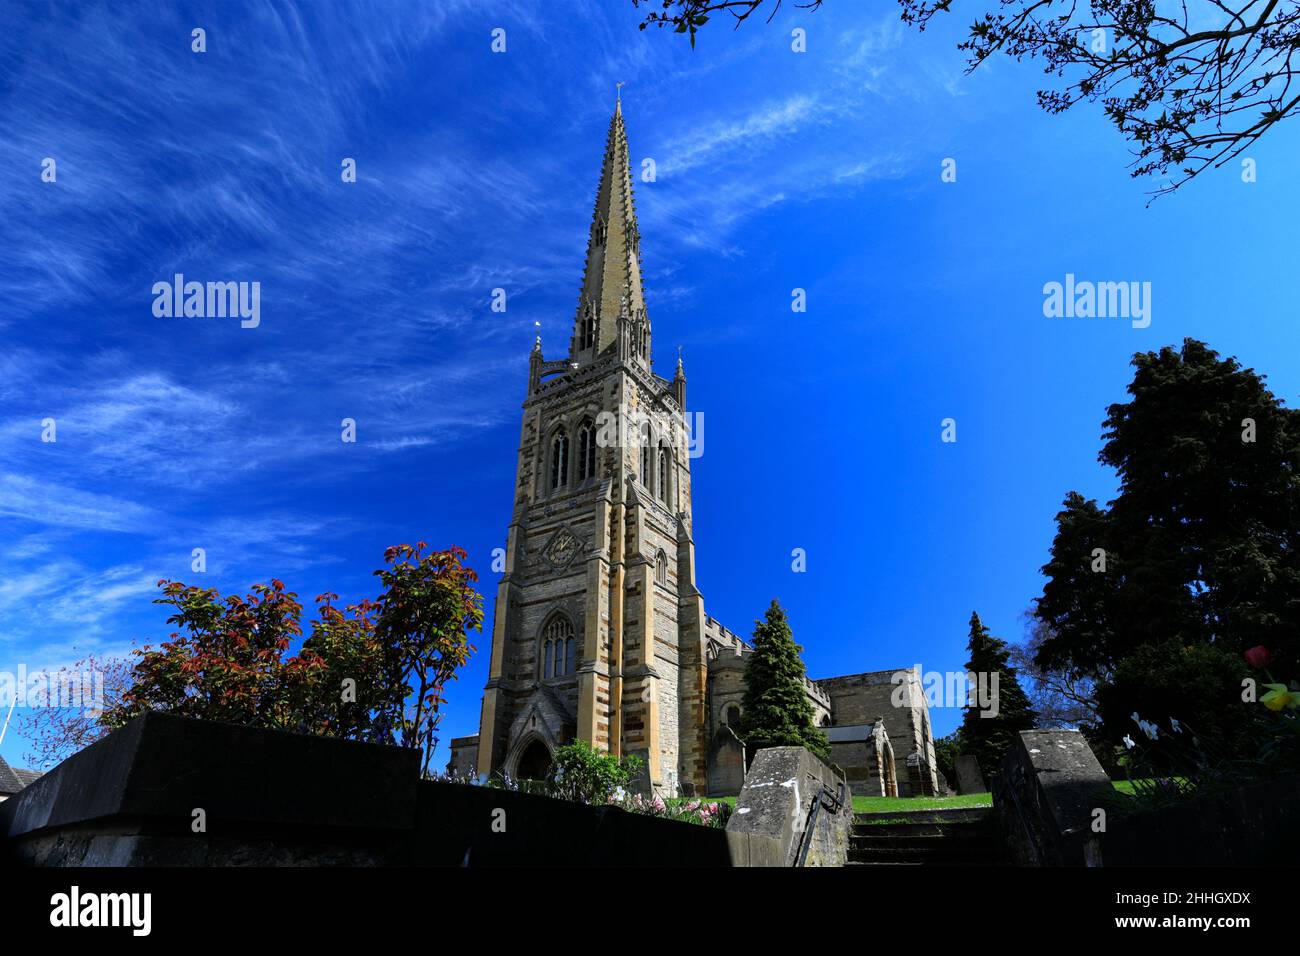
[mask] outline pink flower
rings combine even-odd
[[[1244,652],[1244,657],[1247,663],[1252,667],[1256,669],[1263,669],[1268,666],[1271,660],[1271,654],[1267,648],[1261,645],[1250,648]]]

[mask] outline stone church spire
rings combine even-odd
[[[588,243],[584,276],[575,322],[570,357],[589,360],[613,347],[623,356],[649,365],[650,333],[643,292],[640,259],[640,236],[636,218],[628,146],[620,97],[610,123]]]

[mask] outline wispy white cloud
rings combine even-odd
[[[666,176],[678,175],[693,168],[721,162],[730,169],[739,161],[751,156],[756,147],[770,144],[774,140],[795,134],[833,110],[816,95],[797,94],[762,106],[735,120],[728,117],[689,131],[668,142],[662,149],[663,159],[661,169]]]
[[[905,79],[915,66],[910,58],[900,60],[900,49],[907,35],[895,12],[864,21],[861,17],[830,19],[819,13],[813,21],[812,50],[803,56],[781,51],[780,46],[747,54],[763,58],[784,80],[781,94],[761,96],[750,90],[709,95],[658,142],[642,148],[656,159],[661,180],[651,187],[654,197],[640,204],[647,235],[682,243],[687,252],[706,248],[727,256],[744,255],[745,243],[736,240],[746,223],[780,205],[815,201],[834,196],[846,198],[869,183],[902,175],[916,162],[911,149],[895,137],[871,136],[872,127],[886,125],[891,112],[932,95],[939,80],[920,82]],[[805,74],[789,64],[815,57],[822,69]]]
[[[53,599],[43,602],[43,612],[47,620],[64,625],[94,626],[119,613],[121,606],[127,602],[146,595],[154,594],[159,576],[157,572],[150,572],[138,565],[123,565],[88,574],[66,584]]]
[[[39,525],[106,531],[137,532],[146,529],[158,516],[153,509],[122,498],[73,488],[19,475],[0,473],[0,517],[18,518]]]

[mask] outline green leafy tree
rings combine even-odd
[[[1202,342],[1187,338],[1181,348],[1136,354],[1129,401],[1109,407],[1100,459],[1119,475],[1119,495],[1105,507],[1072,492],[1057,517],[1057,532],[1043,572],[1047,580],[1034,612],[1048,630],[1034,658],[1041,667],[1095,679],[1106,739],[1115,744],[1135,730],[1132,712],[1161,723],[1171,717],[1228,735],[1248,734],[1252,715],[1229,684],[1246,673],[1241,654],[1259,644],[1271,650],[1275,674],[1295,675],[1300,659],[1300,414],[1284,407],[1255,372],[1217,354]]]
[[[421,542],[386,549],[387,567],[376,572],[384,586],[379,598],[338,610],[334,593],[317,597],[318,614],[297,655],[288,652],[302,634],[302,605],[280,579],[254,586],[250,595],[221,597],[217,591],[161,580],[162,596],[154,602],[175,608],[167,623],[177,626],[169,641],[139,650],[128,688],[102,718],[107,727],[116,727],[146,711],[423,749],[425,770],[434,751],[443,690],[473,651],[467,635],[482,626],[482,598],[474,588],[475,572],[462,564],[467,552],[458,548],[426,553]]]
[[[375,633],[384,652],[383,682],[377,710],[382,731],[392,730],[400,745],[423,749],[425,772],[436,746],[444,690],[475,649],[468,641],[469,632],[482,629],[483,599],[474,587],[478,574],[463,563],[467,554],[461,547],[424,554],[425,542],[389,547],[384,554],[389,566],[374,572],[384,586],[375,606]]]
[[[978,693],[965,709],[963,721],[959,731],[964,753],[974,755],[986,777],[998,770],[1002,757],[1016,740],[1020,731],[1033,729],[1036,723],[1036,715],[1017,678],[1017,671],[1010,663],[1010,650],[1006,643],[992,635],[976,613],[972,613],[968,644],[970,658],[966,666],[968,672],[974,675],[976,691],[986,687],[987,700],[981,699],[983,693]]]
[[[763,621],[756,623],[753,639],[753,650],[747,659],[745,673],[746,687],[740,720],[739,733],[749,747],[759,748],[790,745],[803,746],[823,760],[829,760],[829,743],[825,734],[814,725],[814,710],[806,690],[806,672],[801,656],[802,647],[795,643],[786,615],[778,602],[774,598]]]
[[[134,652],[138,657],[131,687],[126,691],[119,706],[105,713],[105,721],[115,727],[145,711],[156,710],[187,717],[290,730],[300,730],[301,716],[297,706],[303,687],[311,681],[315,660],[285,657],[292,642],[301,635],[302,605],[280,580],[274,579],[268,584],[256,584],[245,598],[234,595],[222,599],[217,590],[188,586],[176,581],[159,581],[163,596],[153,602],[175,608],[167,622],[179,628],[157,649],[146,647]]]
[[[375,631],[374,601],[366,600],[344,609],[334,606],[339,597],[331,592],[317,596],[318,612],[299,656],[312,668],[311,679],[292,703],[300,731],[369,742],[388,743],[392,736],[384,721],[377,719],[378,703],[390,698],[385,688],[387,650]]]

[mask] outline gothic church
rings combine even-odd
[[[478,735],[453,739],[451,768],[460,773],[543,777],[555,747],[579,738],[615,755],[636,754],[646,762],[642,788],[663,795],[736,793],[744,776],[743,749],[732,730],[744,692],[745,641],[707,616],[696,582],[685,376],[680,356],[671,381],[653,373],[652,328],[644,297],[628,145],[620,101],[609,126],[572,337],[563,358],[546,360],[539,338],[531,354],[505,563],[496,598],[490,661]],[[807,683],[808,695],[832,742],[832,759],[846,770],[855,793],[934,793],[938,784],[926,701],[915,669],[875,672]]]

